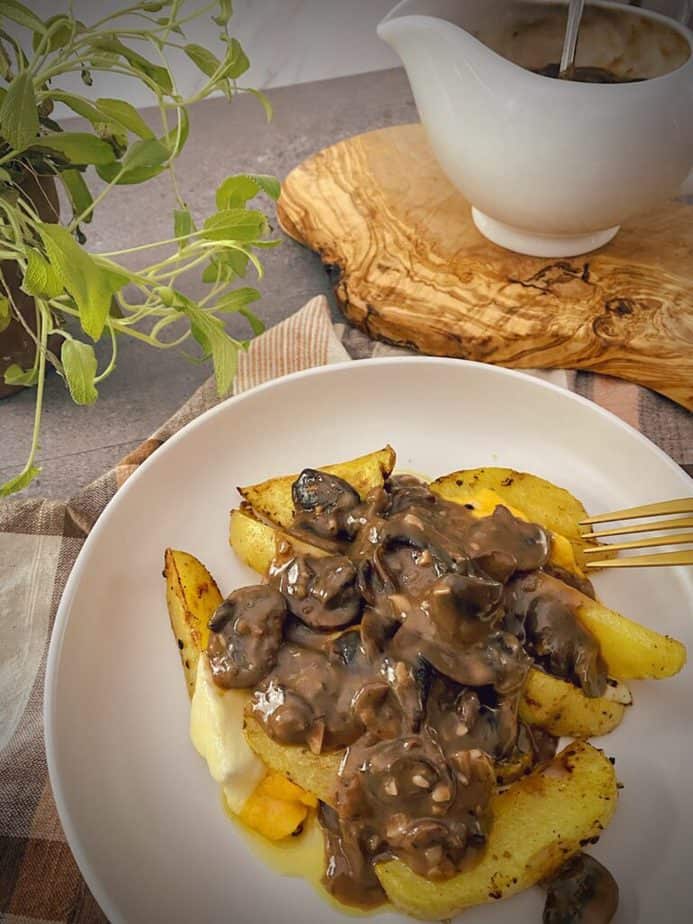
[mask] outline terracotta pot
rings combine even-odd
[[[34,341],[19,320],[13,318],[8,327],[0,333],[0,398],[8,397],[24,387],[4,384],[4,372],[12,363],[17,363],[24,369],[29,368],[33,365],[36,349]],[[59,217],[59,205],[55,181],[52,176],[35,177],[28,173],[20,186],[26,196],[33,204],[41,219],[48,222],[56,222]],[[36,329],[34,299],[22,292],[20,285],[22,278],[15,261],[3,261],[0,266],[11,293],[15,305],[29,328],[35,333]],[[56,342],[48,345],[52,348],[57,345],[60,338],[51,338]]]

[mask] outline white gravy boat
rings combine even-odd
[[[586,7],[576,64],[604,67],[624,76],[647,78],[633,83],[601,84],[553,79],[528,70],[559,60],[566,4],[499,0],[402,0],[377,27],[379,36],[396,50],[405,65],[422,122],[441,167],[471,204],[475,225],[489,240],[520,253],[549,257],[573,256],[602,246],[615,235],[623,221],[693,187],[693,111],[693,34],[682,25],[655,13],[602,1]]]

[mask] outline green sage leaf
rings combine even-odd
[[[103,121],[104,116],[90,101],[78,95],[60,91],[49,91],[49,98],[57,102],[61,102],[67,106],[74,112],[92,123]]]
[[[231,250],[225,257],[225,261],[234,276],[244,277],[247,271],[250,258],[247,253],[239,250]]]
[[[230,280],[234,276],[233,271],[221,261],[213,259],[204,269],[201,277],[203,282],[209,284],[213,284],[218,282]]]
[[[43,256],[40,252],[33,248],[28,251],[27,258],[27,265],[21,287],[26,294],[48,299],[58,297],[65,289],[55,269]]]
[[[155,138],[138,141],[132,144],[124,156],[122,163],[128,170],[133,171],[139,168],[159,166],[169,158],[169,152],[163,143]]]
[[[212,17],[212,21],[217,25],[223,28],[227,26],[233,14],[233,9],[231,0],[218,0],[219,12],[217,16]]]
[[[8,82],[11,78],[12,74],[12,64],[9,56],[2,42],[0,40],[0,77]]]
[[[146,181],[160,174],[166,169],[165,166],[157,166],[143,167],[126,170],[117,180],[116,178],[120,171],[120,165],[114,163],[113,165],[97,166],[96,168],[97,172],[101,178],[108,182],[115,181],[116,185],[135,185]]]
[[[146,76],[158,86],[165,93],[171,93],[173,86],[170,74],[167,68],[153,64],[136,51],[130,48],[113,35],[99,36],[92,42],[92,47],[100,51],[114,53],[126,59],[133,68]]]
[[[14,52],[18,67],[20,71],[29,67],[29,63],[26,54],[18,41],[4,29],[0,29],[0,38],[11,46]]]
[[[188,237],[195,229],[191,213],[188,209],[174,209],[174,236],[178,238],[184,238],[179,243],[179,247],[183,247],[187,243]]]
[[[240,287],[222,297],[215,305],[215,310],[220,312],[227,313],[238,312],[249,304],[262,298],[260,292],[253,288],[249,287]]]
[[[216,190],[216,207],[221,210],[242,206],[259,192],[259,184],[250,175],[234,175],[226,178]]]
[[[129,130],[141,138],[146,139],[154,138],[154,133],[142,117],[135,107],[123,100],[106,98],[100,98],[95,101],[95,106],[104,116]]]
[[[73,298],[79,312],[82,329],[95,341],[99,339],[103,331],[113,295],[127,283],[128,276],[100,263],[79,245],[65,228],[55,224],[38,223],[38,227],[48,258],[62,285]]]
[[[33,465],[24,472],[10,479],[0,486],[0,497],[5,497],[22,490],[29,485],[37,475],[41,473],[41,468]]]
[[[239,313],[245,317],[249,324],[255,336],[263,333],[265,329],[265,324],[251,311],[246,307],[242,307],[238,309]]]
[[[228,208],[220,211],[207,218],[203,226],[202,238],[209,240],[229,240],[241,242],[247,242],[259,237],[266,230],[267,220],[261,212],[239,208]]]
[[[39,123],[36,100],[32,78],[28,71],[23,70],[12,79],[0,108],[0,134],[17,151],[23,150],[33,142],[39,131]]]
[[[0,333],[7,329],[12,320],[11,307],[9,300],[7,297],[0,295]]]
[[[59,172],[59,176],[68,195],[72,205],[74,217],[79,217],[90,207],[93,201],[91,193],[87,185],[81,172],[77,170],[70,169]],[[92,220],[93,212],[91,212],[82,220],[88,223]]]
[[[221,76],[233,79],[237,78],[247,71],[250,66],[249,60],[237,39],[233,38],[228,45]]]
[[[102,98],[92,102],[78,95],[59,91],[50,91],[50,99],[63,103],[79,115],[88,120],[105,134],[112,134],[118,131],[130,131],[142,138],[154,138],[154,133],[134,107],[130,104],[122,100]],[[104,125],[109,126],[108,130],[104,131]]]
[[[216,204],[218,209],[226,209],[243,205],[249,200],[262,191],[276,201],[281,193],[281,183],[274,177],[269,175],[253,174],[240,174],[228,177],[221,183],[216,192]]]
[[[98,396],[98,391],[94,382],[97,369],[97,360],[92,345],[70,339],[66,339],[63,343],[61,351],[61,361],[65,378],[73,401],[79,405],[88,405],[94,403]]]
[[[5,384],[12,385],[32,386],[37,383],[38,373],[37,369],[24,370],[16,363],[11,365],[5,370],[4,377]]]
[[[237,277],[242,277],[246,275],[249,261],[249,257],[243,250],[229,249],[227,251],[212,258],[202,274],[202,281],[206,283],[228,282]]]
[[[136,141],[130,146],[121,163],[110,164],[103,167],[97,167],[97,171],[101,177],[109,182],[115,181],[119,185],[124,185],[140,183],[162,172],[165,163],[170,157],[168,149],[156,138]]]
[[[42,136],[27,147],[52,150],[62,155],[71,163],[78,165],[105,165],[115,162],[114,151],[110,144],[86,132],[57,132]]]
[[[221,68],[222,63],[213,53],[203,46],[193,43],[189,43],[185,45],[183,50],[188,57],[206,76],[211,77],[215,72]]]
[[[261,91],[253,88],[244,88],[244,92],[250,93],[257,98],[263,107],[268,122],[271,121],[273,114],[273,107],[267,95]]]
[[[40,18],[28,8],[16,0],[2,0],[0,7],[0,16],[8,19],[34,32],[37,32],[42,35],[46,33],[46,27]]]
[[[281,185],[279,181],[276,177],[270,175],[254,174],[247,175],[260,187],[260,189],[276,201],[279,197],[281,193]]]
[[[52,30],[47,46],[44,46],[48,52],[57,50],[67,45],[72,35],[72,20],[64,14],[58,14],[48,18],[45,22],[45,32]],[[35,30],[32,40],[33,51],[36,51],[41,43],[42,37]]]
[[[183,309],[185,314],[189,317],[193,336],[200,345],[207,356],[211,355],[213,362],[218,396],[225,397],[231,389],[237,366],[238,346],[226,332],[221,321],[209,314],[197,308],[191,306]]]

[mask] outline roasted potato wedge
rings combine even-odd
[[[325,802],[332,803],[335,783],[338,771],[344,752],[338,751],[315,755],[308,748],[282,745],[268,736],[260,724],[251,717],[247,717],[245,723],[245,735],[250,746],[270,769],[284,775],[293,783]]]
[[[505,504],[514,506],[524,513],[528,520],[542,525],[557,535],[565,537],[572,546],[577,564],[582,569],[585,564],[584,548],[587,543],[580,535],[579,522],[588,515],[582,503],[567,491],[535,475],[498,466],[458,471],[437,479],[431,485],[432,490],[447,499],[464,503],[485,491],[491,491],[500,496]]]
[[[577,616],[583,624],[598,640],[610,675],[621,680],[654,678],[658,679],[675,675],[683,668],[687,659],[686,647],[680,642],[657,632],[629,619],[547,575],[541,575],[542,585],[556,593],[560,593],[576,610]]]
[[[198,662],[201,652],[206,649],[209,634],[208,621],[222,600],[221,593],[207,568],[196,558],[188,553],[168,548],[165,553],[164,572],[170,621],[177,642],[190,697],[194,694]],[[290,781],[279,772],[270,772],[259,783],[243,807],[239,816],[246,825],[273,841],[280,840],[294,833],[304,821],[309,807],[317,805],[315,797]]]
[[[193,696],[199,653],[206,649],[209,631],[208,620],[222,601],[222,597],[216,583],[207,569],[198,559],[188,553],[168,548],[165,552],[164,565],[164,576],[166,580],[166,596],[171,626],[176,638],[189,695]]]
[[[617,805],[617,784],[613,766],[604,754],[585,742],[575,742],[554,758],[495,797],[492,803],[494,821],[484,854],[476,866],[446,881],[433,881],[417,875],[401,861],[393,860],[377,865],[376,872],[392,904],[405,913],[424,919],[449,918],[468,907],[508,897],[533,885],[552,874],[589,839],[600,835],[611,819]]]
[[[533,668],[529,673],[519,705],[519,713],[522,720],[530,725],[538,726],[553,735],[560,737],[586,738],[608,734],[621,723],[626,708],[623,704],[603,698],[588,698],[573,684]]]
[[[298,475],[294,474],[270,479],[257,484],[238,488],[239,493],[259,513],[263,515],[279,526],[287,527],[291,522],[295,513],[291,494],[291,487]],[[363,498],[374,488],[382,484],[394,467],[396,455],[393,449],[388,445],[383,449],[346,462],[320,467],[320,470],[336,475],[349,483]]]
[[[239,813],[239,817],[243,823],[272,841],[278,841],[295,834],[305,820],[309,808],[317,806],[317,799],[290,781],[280,773],[270,771],[258,785]]]
[[[229,542],[233,550],[244,563],[261,575],[267,575],[271,563],[277,552],[277,544],[283,540],[288,541],[296,551],[318,556],[327,554],[324,550],[292,537],[273,526],[262,522],[253,514],[252,510],[234,509],[230,513]]]
[[[270,771],[263,782],[263,791],[269,796],[273,798],[285,801],[297,801],[310,808],[316,808],[318,804],[317,797],[298,786],[281,773]]]

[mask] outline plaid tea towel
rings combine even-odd
[[[80,874],[68,846],[57,815],[48,779],[43,740],[42,709],[45,663],[50,632],[62,591],[80,548],[99,515],[127,478],[172,434],[218,401],[213,380],[209,380],[146,442],[68,502],[35,499],[7,501],[0,505],[0,921],[4,924],[46,924],[50,922],[93,923],[106,921]],[[376,342],[346,325],[332,325],[325,297],[319,296],[307,303],[300,311],[253,342],[240,362],[234,390],[237,394],[260,383],[298,370],[345,360],[407,353]],[[533,373],[595,400],[643,432],[691,472],[693,468],[693,417],[671,402],[637,386],[594,374],[556,371]]]

